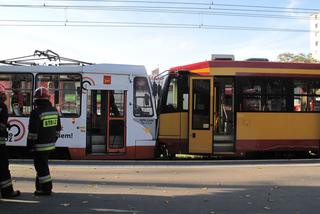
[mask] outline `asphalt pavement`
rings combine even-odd
[[[237,160],[221,161],[194,161],[190,160],[184,161],[50,161],[51,173],[54,180],[54,192],[52,196],[33,196],[35,172],[31,160],[11,160],[10,166],[15,188],[22,191],[21,197],[14,199],[0,199],[0,214],[19,213],[27,214],[42,213],[167,213],[209,213],[213,214],[226,213],[269,213],[318,214],[320,206],[320,159],[307,159],[305,160],[277,160],[241,161]]]

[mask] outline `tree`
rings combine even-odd
[[[312,54],[305,54],[301,53],[297,54],[289,53],[281,53],[283,54],[279,54],[277,58],[279,62],[286,62],[303,63],[319,63],[320,61],[312,57]]]

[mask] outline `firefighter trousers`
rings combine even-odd
[[[9,167],[8,155],[7,151],[6,146],[5,144],[1,144],[0,147],[0,185],[1,193],[2,195],[6,195],[12,193],[13,191],[12,181],[10,172]]]
[[[48,161],[50,152],[48,151],[42,151],[40,152],[33,152],[34,166],[37,173],[35,184],[36,191],[51,192],[52,188],[52,181],[48,164]]]

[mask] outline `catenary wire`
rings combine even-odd
[[[38,4],[0,4],[0,7],[7,8],[16,8],[49,9],[58,9],[81,10],[133,10],[137,11],[142,10],[156,10],[164,12],[171,10],[180,10],[181,12],[185,12],[197,10],[197,13],[201,13],[203,11],[211,11],[215,10],[224,11],[235,11],[250,12],[273,13],[279,13],[288,12],[292,13],[293,11],[272,10],[260,9],[247,9],[235,8],[207,7],[209,8],[203,7],[185,7],[179,6],[181,7],[165,6],[128,6],[117,6],[95,5],[60,5]],[[294,11],[294,13],[301,14],[310,14],[310,11]],[[312,11],[316,13],[316,10]]]
[[[285,7],[273,6],[257,5],[237,4],[228,4],[214,3],[214,1],[206,2],[187,2],[167,1],[152,1],[140,0],[142,1],[136,0],[44,0],[35,0],[33,1],[52,2],[93,2],[114,3],[133,3],[154,4],[158,4],[187,5],[193,5],[212,6],[216,6],[214,5],[220,6],[231,7],[258,8],[273,9],[294,10],[316,11],[320,11],[320,9],[305,8],[295,7]]]
[[[314,31],[303,29],[277,28],[258,27],[240,26],[213,25],[197,24],[192,24],[178,23],[174,24],[166,23],[157,23],[135,22],[113,22],[91,21],[54,21],[32,20],[0,20],[0,26],[5,27],[14,27],[19,26],[24,27],[22,26],[29,27],[63,27],[61,26],[68,27],[96,27],[105,28],[109,27],[126,28],[166,28],[183,29],[181,28],[188,29],[207,29],[236,30],[259,31],[267,31],[290,32],[294,32],[309,33]],[[19,22],[24,24],[14,23],[2,23],[5,22]]]

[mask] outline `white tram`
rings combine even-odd
[[[9,136],[7,142],[8,146],[26,147],[29,116],[32,108],[33,90],[40,86],[49,87],[51,103],[60,111],[63,129],[57,143],[56,147],[63,147],[68,149],[71,159],[145,159],[154,158],[156,138],[156,115],[154,99],[152,95],[150,82],[144,66],[116,64],[96,64],[92,65],[74,65],[44,66],[40,65],[30,66],[5,65],[0,67],[0,83],[6,88],[7,96],[6,104],[9,112]]]

